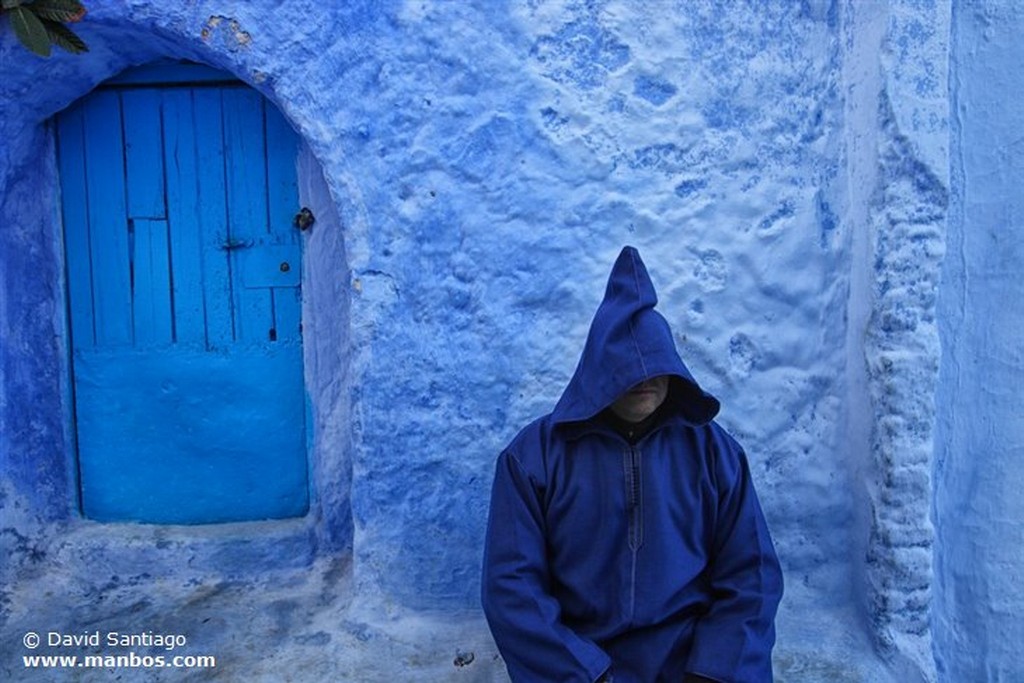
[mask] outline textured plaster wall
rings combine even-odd
[[[886,16],[881,51],[882,82],[878,94],[877,132],[874,136],[876,167],[869,198],[872,309],[864,342],[871,402],[871,460],[868,491],[872,507],[867,572],[870,599],[869,614],[881,647],[905,655],[912,670],[929,671],[932,657],[930,630],[933,533],[927,502],[931,489],[934,407],[939,349],[936,310],[940,265],[944,254],[948,187],[948,116],[947,77],[949,9],[941,4],[895,4]]]
[[[953,196],[949,225],[949,250],[943,271],[939,327],[943,345],[937,428],[935,513],[937,536],[935,634],[937,667],[943,680],[1014,681],[1024,677],[1017,644],[1024,641],[1024,595],[1020,587],[1024,564],[1024,499],[1021,494],[1024,477],[1024,427],[1020,380],[1023,364],[1020,339],[1024,318],[1020,270],[1024,208],[1019,187],[1024,170],[1020,152],[1022,115],[1013,93],[1020,92],[1024,9],[1018,4],[991,2],[956,6],[953,11],[951,101],[951,164]]]
[[[35,59],[0,30],[0,337],[0,547],[0,639],[20,656],[24,630],[160,629],[188,634],[191,654],[215,653],[224,676],[266,679],[333,675],[344,680],[502,680],[502,669],[477,608],[479,564],[493,459],[520,426],[552,407],[575,364],[612,260],[625,242],[641,248],[690,369],[724,404],[721,420],[745,445],[787,577],[775,662],[778,681],[934,680],[931,625],[941,621],[943,644],[979,623],[944,591],[936,617],[933,589],[932,472],[940,328],[936,313],[949,187],[948,75],[950,11],[948,3],[458,2],[94,2],[79,32],[92,48],[88,56]],[[298,163],[302,197],[319,219],[306,240],[303,279],[306,381],[313,420],[311,513],[303,520],[187,528],[96,524],[78,517],[66,345],[59,207],[50,117],[121,69],[160,57],[189,58],[231,71],[276,104],[306,142]],[[950,567],[951,586],[973,585],[973,577]],[[941,671],[956,671],[962,656],[954,647]],[[21,675],[20,660],[4,658],[0,670]],[[961,493],[936,498],[936,516]],[[946,420],[949,439],[963,427]]]

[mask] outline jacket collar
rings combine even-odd
[[[554,426],[560,434],[567,442],[577,441],[592,435],[601,435],[620,440],[627,444],[629,440],[621,434],[610,424],[599,415],[589,419],[580,421],[560,423]],[[687,420],[683,415],[669,410],[660,419],[638,442],[646,439],[656,433],[668,427],[694,427],[700,425]]]

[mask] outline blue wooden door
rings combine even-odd
[[[59,115],[57,125],[64,225],[77,444],[82,510],[92,519],[187,524],[299,516],[308,509],[308,492],[300,313],[301,243],[292,221],[298,205],[295,170],[297,138],[277,110],[255,91],[205,67],[174,66],[143,70],[102,87]]]

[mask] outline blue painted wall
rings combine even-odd
[[[1024,673],[1015,645],[1024,639],[1024,594],[1020,589],[1023,508],[1024,462],[1020,445],[1024,442],[1024,403],[1019,390],[1024,361],[1020,339],[1024,323],[1023,285],[1017,273],[1024,254],[1024,200],[1019,189],[1024,170],[1019,141],[1024,118],[1013,94],[1022,88],[1019,66],[1024,54],[1019,36],[1024,28],[1024,7],[1008,2],[956,5],[953,14],[951,94],[952,130],[950,146],[953,196],[949,224],[948,254],[943,271],[941,322],[943,349],[938,409],[935,515],[941,550],[937,558],[936,656],[942,680],[1016,680]]]
[[[958,460],[934,445],[967,437],[961,422],[935,419],[949,409],[953,384],[939,385],[940,337],[960,339],[955,314],[937,307],[950,200],[963,213],[948,224],[954,240],[974,206],[950,156],[950,26],[968,36],[974,20],[952,21],[949,3],[677,3],[655,10],[615,2],[210,2],[199,3],[96,2],[79,31],[93,49],[87,56],[37,60],[0,31],[6,79],[0,85],[0,494],[0,614],[5,651],[30,628],[124,627],[181,629],[195,648],[220,654],[224,670],[268,679],[312,665],[343,680],[399,680],[412,669],[425,678],[503,680],[477,606],[480,547],[494,456],[522,424],[551,408],[571,373],[613,257],[625,242],[641,248],[686,361],[723,403],[722,421],[745,445],[787,576],[775,664],[779,681],[956,679],[983,656],[947,654],[936,674],[931,636],[943,647],[981,623],[947,596],[986,583],[996,569],[956,573],[958,532],[940,521],[962,490],[936,488]],[[300,198],[318,217],[306,239],[303,272],[304,371],[311,402],[310,513],[296,520],[192,528],[97,524],[78,517],[68,373],[62,244],[50,117],[126,67],[169,55],[225,68],[269,98],[304,141],[299,157]],[[966,287],[966,270],[950,269],[943,296],[990,296]],[[1008,497],[992,512],[1008,536],[1021,533]],[[985,656],[1008,672],[1019,666],[1008,652],[992,649]],[[457,654],[472,651],[473,665],[453,666]],[[959,87],[953,94],[968,103],[981,96]],[[959,148],[993,149],[992,137]],[[1001,35],[996,20],[977,30]]]

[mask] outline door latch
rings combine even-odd
[[[228,238],[224,242],[219,248],[228,252],[251,247],[255,243],[252,241],[239,240]]]
[[[299,230],[304,231],[310,228],[315,223],[315,217],[310,209],[304,206],[295,216],[293,220],[293,223]]]

